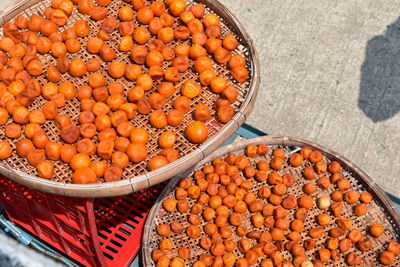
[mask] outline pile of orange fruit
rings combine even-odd
[[[338,263],[349,266],[359,266],[369,261],[364,258],[374,256],[382,265],[394,265],[400,251],[400,244],[395,240],[388,240],[385,226],[377,215],[366,227],[359,227],[359,220],[365,220],[374,199],[371,193],[354,188],[338,161],[325,162],[322,152],[305,147],[298,152],[287,155],[280,147],[270,152],[270,148],[264,144],[247,146],[243,154],[234,152],[222,157],[215,158],[209,163],[197,169],[187,177],[180,179],[176,188],[163,202],[158,222],[154,228],[157,233],[155,247],[151,254],[154,264],[158,267],[179,267],[183,266],[204,267],[230,266],[243,267],[253,266],[270,267],[276,266],[287,267],[322,267]],[[294,172],[301,173],[301,177],[295,177]],[[265,157],[269,153],[273,158]]]
[[[143,128],[135,127],[133,122],[138,113],[148,116],[148,124],[157,129],[163,129],[169,126],[177,127],[184,123],[185,114],[192,112],[190,122],[186,122],[184,138],[195,144],[200,144],[207,140],[209,133],[206,123],[211,117],[213,108],[219,123],[228,123],[237,112],[232,104],[236,102],[239,94],[235,84],[246,82],[249,75],[244,57],[234,51],[240,44],[233,34],[222,34],[221,23],[218,16],[207,12],[203,4],[188,5],[184,0],[153,1],[148,4],[143,0],[124,1],[114,18],[108,10],[111,0],[51,0],[51,6],[44,10],[43,15],[19,16],[3,25],[3,36],[0,40],[0,122],[1,130],[8,139],[0,141],[0,160],[5,160],[15,153],[36,167],[38,176],[47,179],[53,179],[56,161],[67,162],[74,171],[72,183],[96,183],[101,177],[105,182],[121,180],[125,167],[147,160],[149,156],[147,144],[156,138],[162,152],[148,160],[148,170],[155,170],[181,157],[175,147],[178,138],[176,132],[165,130],[159,137],[153,137]],[[59,110],[74,100],[80,101],[80,111],[77,123]],[[204,104],[192,105],[205,89],[219,96],[214,107]],[[119,35],[118,53],[126,53],[131,62],[120,60],[111,44],[115,35]],[[46,131],[50,120],[59,130],[59,139],[52,141]],[[216,65],[229,69],[231,80],[218,76],[215,70]],[[67,27],[69,20],[78,12],[89,17],[74,22],[72,27]],[[89,54],[97,55],[84,62],[76,53],[85,49]],[[46,54],[54,57],[56,63],[49,65],[41,61]],[[184,79],[184,73],[190,71],[198,74],[198,79]],[[46,102],[39,108],[31,108],[37,98]],[[166,100],[174,96],[171,109],[166,107]],[[91,161],[90,156],[96,154],[103,159],[99,161]],[[74,82],[86,78],[88,83],[79,86]],[[121,78],[130,82],[129,88],[122,82]],[[73,78],[73,82],[66,82],[64,77]],[[15,144],[15,152],[12,147],[11,142]]]

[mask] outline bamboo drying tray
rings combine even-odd
[[[380,187],[365,173],[340,154],[314,143],[297,138],[277,135],[270,135],[237,142],[219,149],[203,160],[192,169],[174,178],[166,187],[151,210],[145,226],[142,249],[142,255],[144,266],[156,266],[151,258],[151,252],[158,247],[159,241],[164,239],[157,234],[155,227],[160,224],[176,221],[185,227],[189,225],[187,221],[187,214],[182,214],[177,211],[170,213],[165,211],[162,206],[163,200],[170,197],[174,197],[174,191],[180,179],[186,177],[192,178],[194,171],[211,162],[214,158],[223,157],[232,152],[242,155],[247,145],[267,144],[269,149],[267,156],[251,158],[250,162],[254,167],[257,160],[264,159],[270,162],[273,149],[282,148],[289,159],[291,154],[298,151],[302,147],[308,147],[314,150],[318,150],[323,153],[325,162],[338,161],[342,167],[342,175],[350,181],[353,190],[360,191],[366,190],[372,194],[374,199],[368,206],[368,213],[361,217],[355,216],[351,205],[344,203],[344,216],[353,220],[353,228],[361,228],[363,234],[370,223],[382,223],[385,229],[384,233],[379,239],[372,238],[372,249],[367,252],[361,252],[353,246],[345,253],[356,252],[364,258],[362,266],[384,266],[379,263],[377,256],[379,252],[384,250],[390,240],[399,240],[400,234],[400,218],[395,206]],[[199,245],[198,240],[190,239],[184,232],[179,234],[173,233],[169,236],[174,244],[174,251],[166,255],[171,258],[177,256],[177,249],[181,247],[189,247],[191,251],[190,259],[185,261],[185,264],[193,263],[202,254],[206,252]],[[303,178],[301,171],[306,165],[310,165],[309,161],[305,160],[302,166],[296,168],[289,166],[285,160],[283,168],[278,172],[282,175],[289,172],[295,176],[295,183],[289,188],[287,193],[298,197],[303,194]],[[307,239],[308,230],[317,226],[314,217],[321,212],[315,205],[309,210],[305,225],[305,229],[302,233],[302,240]],[[325,238],[319,238],[315,249],[305,252],[310,260],[315,258],[315,251],[323,247]],[[248,210],[244,215],[244,223],[249,230],[266,231],[265,227],[253,229],[250,219],[250,214]],[[333,185],[327,190],[318,190],[313,196],[314,200],[330,194],[333,190]],[[331,261],[324,266],[345,266],[343,254],[338,262]],[[257,192],[259,188],[268,182],[260,183],[256,181],[256,186],[249,191]],[[290,260],[291,256],[285,249],[282,253],[285,260]],[[325,232],[337,225],[333,222],[325,227]],[[400,257],[396,256],[395,266],[400,266]],[[236,256],[242,255],[237,248],[233,251]],[[206,222],[203,219],[199,226],[202,230]],[[289,221],[293,216],[294,211],[290,210]],[[195,200],[187,198],[192,206]],[[240,239],[234,234],[234,240]],[[252,245],[256,244],[252,239]],[[259,259],[258,264],[264,258]]]
[[[221,19],[222,37],[228,33],[233,33],[241,45],[233,52],[245,56],[249,73],[249,79],[243,84],[234,83],[227,67],[214,64],[214,69],[218,75],[224,77],[238,88],[239,93],[238,100],[232,105],[237,112],[231,121],[224,125],[216,120],[214,111],[212,111],[212,118],[206,122],[210,134],[208,140],[200,145],[192,144],[183,136],[185,125],[192,120],[190,116],[196,104],[201,103],[211,106],[218,97],[207,89],[192,102],[191,111],[186,114],[182,125],[173,128],[168,125],[167,129],[177,132],[178,140],[175,148],[179,151],[181,158],[155,171],[149,172],[146,167],[149,159],[160,151],[155,137],[161,134],[162,130],[150,127],[146,115],[136,115],[131,121],[135,126],[145,128],[153,138],[148,145],[149,157],[144,161],[138,164],[132,164],[125,169],[122,180],[117,182],[82,185],[70,184],[72,172],[68,165],[61,162],[55,162],[55,179],[50,181],[36,177],[37,173],[34,167],[29,165],[26,159],[20,158],[14,153],[12,157],[0,163],[0,173],[13,180],[34,189],[56,194],[75,197],[107,197],[125,195],[164,181],[190,168],[216,149],[234,133],[246,119],[253,107],[258,90],[259,82],[259,61],[252,41],[244,28],[231,12],[216,0],[191,0],[187,2],[189,6],[195,3],[202,3],[207,6],[206,13],[216,13]],[[0,15],[0,26],[19,15],[43,14],[43,10],[50,5],[51,0],[22,0],[14,3]],[[117,51],[121,36],[114,31],[111,41],[105,42],[117,52],[117,59],[131,65],[129,53]],[[75,7],[74,11],[63,28],[70,28],[76,20],[85,19],[89,22],[91,29],[99,27],[101,21],[95,22],[86,15],[80,14]],[[60,113],[69,115],[75,123],[79,110],[79,103],[75,98],[68,101],[66,106],[62,108]],[[51,140],[59,140],[58,130],[52,121],[47,121],[43,127]],[[62,75],[61,82],[69,81],[75,84],[77,88],[86,83],[89,73],[80,79],[73,78],[67,73]],[[126,3],[121,0],[115,0],[107,7],[108,15],[116,17],[117,10]],[[80,58],[85,61],[98,55],[91,55],[83,48],[77,53],[68,58]],[[55,60],[51,55],[39,55],[45,70],[50,64],[54,64]],[[180,82],[175,85],[178,89],[187,78],[196,79],[197,75],[190,70],[183,74]],[[42,97],[38,97],[30,108],[35,109],[40,108],[45,101]],[[135,84],[123,78],[117,79],[124,84],[126,88],[130,88]],[[178,95],[179,90],[173,96],[169,98],[164,108],[171,108],[173,99]],[[43,75],[37,78],[42,85],[47,82]],[[100,69],[103,73],[107,72],[108,62]],[[0,139],[5,139],[4,133],[0,129]],[[112,80],[106,73],[105,75],[108,84]],[[92,156],[92,161],[100,158],[97,156]],[[170,45],[174,48],[176,44],[174,40]],[[87,37],[80,39],[87,42]],[[150,90],[146,96],[150,94],[154,90]]]

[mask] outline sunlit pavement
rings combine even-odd
[[[291,135],[317,142],[341,153],[365,171],[381,186],[387,191],[400,197],[399,171],[400,161],[400,69],[398,65],[397,52],[400,47],[400,32],[397,20],[400,14],[398,8],[400,1],[387,1],[383,4],[373,0],[347,1],[313,0],[302,1],[290,0],[283,1],[261,0],[244,1],[238,0],[221,0],[239,18],[255,42],[260,58],[262,69],[261,85],[255,108],[247,123],[269,133]]]

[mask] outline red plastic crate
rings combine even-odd
[[[85,266],[106,266],[121,267],[128,266],[140,250],[142,233],[146,218],[153,204],[164,187],[166,182],[126,196],[110,198],[94,199],[69,198],[40,192],[14,182],[0,175],[0,201],[10,220],[19,225],[53,247]]]

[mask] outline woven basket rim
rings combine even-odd
[[[343,168],[366,187],[370,193],[374,194],[374,200],[379,202],[379,203],[383,208],[393,219],[398,231],[396,235],[400,236],[400,215],[396,208],[395,204],[391,201],[387,194],[381,189],[371,177],[346,158],[340,154],[319,144],[296,137],[281,135],[268,135],[240,141],[221,147],[190,169],[172,179],[164,189],[157,199],[155,203],[150,211],[145,223],[142,241],[142,260],[145,266],[151,266],[152,260],[149,245],[149,237],[154,224],[155,217],[158,211],[161,207],[163,198],[167,196],[171,191],[175,189],[180,179],[186,177],[194,170],[206,164],[216,158],[221,157],[233,152],[244,149],[247,145],[257,145],[261,144],[274,145],[281,145],[291,147],[309,147],[309,148],[321,151],[327,158],[339,161]]]
[[[137,176],[115,182],[107,182],[95,184],[69,184],[43,179],[0,164],[0,174],[5,176],[14,181],[39,191],[65,196],[74,197],[95,198],[110,197],[126,195],[159,183],[169,179],[183,172],[203,159],[226,141],[245,121],[253,108],[258,91],[260,82],[260,65],[259,60],[254,43],[242,24],[239,21],[226,7],[217,0],[195,0],[204,4],[236,28],[244,41],[243,45],[248,49],[250,62],[252,73],[249,86],[248,91],[239,109],[231,121],[224,125],[218,133],[213,136],[208,138],[207,141],[191,152],[175,161],[159,169]],[[44,0],[17,0],[8,7],[2,13],[0,10],[0,27],[18,13]]]

